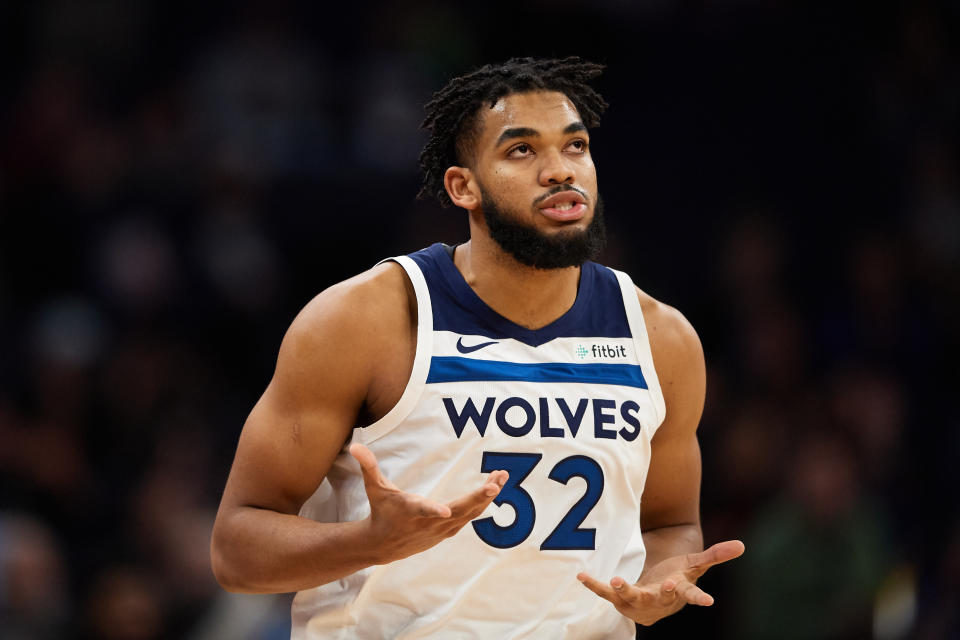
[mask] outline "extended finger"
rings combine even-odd
[[[730,540],[715,544],[701,552],[688,554],[687,557],[688,568],[698,571],[702,574],[709,568],[713,566],[736,558],[743,554],[745,550],[744,544],[738,540]]]
[[[602,582],[583,572],[577,574],[577,579],[587,588],[592,591],[597,595],[618,605],[619,599],[612,585]]]
[[[457,517],[474,517],[482,512],[498,494],[502,488],[508,476],[507,471],[493,471],[482,486],[462,497],[447,503],[452,513]]]
[[[696,585],[688,581],[681,581],[673,590],[681,600],[687,603],[702,606],[711,606],[714,602],[713,597],[706,593]]]

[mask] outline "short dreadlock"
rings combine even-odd
[[[492,109],[500,98],[508,95],[541,90],[562,92],[575,105],[586,127],[591,128],[599,126],[600,116],[608,105],[588,83],[602,73],[603,65],[591,63],[574,56],[560,59],[513,58],[500,65],[486,65],[465,75],[452,79],[425,104],[426,117],[421,126],[430,132],[430,138],[420,155],[420,165],[423,176],[423,184],[417,197],[423,198],[435,196],[444,207],[452,203],[444,187],[444,173],[449,166],[464,166],[471,143],[477,135],[481,107],[486,104]]]

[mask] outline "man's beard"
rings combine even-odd
[[[546,233],[532,225],[520,221],[518,216],[503,210],[486,190],[481,187],[484,218],[491,237],[503,250],[522,264],[539,269],[557,269],[583,265],[585,261],[595,259],[605,245],[606,237],[602,199],[597,195],[593,218],[584,231],[560,230],[553,233]]]

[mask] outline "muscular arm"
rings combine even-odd
[[[376,316],[369,316],[367,303],[376,304],[382,312],[401,320],[407,305],[397,306],[396,294],[382,302],[373,299],[391,275],[383,272],[337,285],[317,296],[294,320],[281,345],[274,376],[245,423],[215,523],[211,548],[214,573],[225,588],[236,591],[261,592],[298,590],[334,580],[373,563],[374,558],[359,523],[317,523],[296,516],[301,506],[320,484],[349,435],[375,373],[362,351],[376,336]]]
[[[326,291],[310,302],[292,324],[280,348],[275,375],[245,423],[215,523],[211,544],[212,567],[219,582],[228,590],[242,592],[280,592],[302,590],[332,581],[369,566],[389,562],[419,552],[448,537],[483,509],[506,479],[497,475],[467,496],[445,506],[401,491],[380,474],[373,454],[363,447],[350,450],[361,464],[372,516],[358,522],[320,523],[297,516],[300,508],[319,486],[348,438],[362,408],[375,419],[388,411],[399,397],[411,369],[415,346],[416,310],[409,282],[398,265],[386,264]]]
[[[743,554],[743,545],[738,541],[721,542],[704,551],[699,519],[699,498],[701,471],[700,453],[696,431],[703,409],[705,394],[705,364],[700,341],[689,322],[675,309],[659,303],[637,290],[650,339],[652,353],[666,407],[666,417],[652,440],[650,465],[642,499],[641,524],[647,555],[643,572],[636,584],[632,585],[617,575],[607,584],[585,574],[578,576],[588,588],[613,603],[621,613],[642,624],[648,625],[679,610],[685,604],[711,605],[714,599],[695,585],[696,579],[712,566]]]
[[[701,476],[701,457],[696,432],[704,407],[706,379],[704,356],[700,341],[692,326],[677,310],[653,300],[641,292],[640,296],[650,339],[652,353],[666,407],[666,417],[653,438],[650,467],[642,499],[641,526],[647,554],[642,582],[649,577],[650,570],[667,558],[702,551],[703,541],[699,516],[699,500]]]

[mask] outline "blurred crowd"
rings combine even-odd
[[[960,8],[949,2],[880,3],[865,10],[797,2],[573,2],[488,3],[483,16],[439,2],[362,2],[336,8],[293,2],[208,3],[44,0],[0,7],[0,442],[0,637],[5,640],[92,639],[126,640],[284,638],[289,634],[289,596],[226,595],[212,579],[207,552],[212,521],[243,420],[269,380],[282,333],[298,310],[318,291],[389,256],[467,238],[463,213],[415,201],[422,103],[453,74],[514,55],[580,55],[609,65],[599,88],[612,105],[593,145],[612,236],[603,261],[631,273],[642,289],[682,310],[700,331],[708,361],[708,399],[700,434],[704,465],[702,513],[706,541],[743,538],[748,553],[702,580],[718,602],[712,609],[689,609],[641,633],[641,637],[960,639],[960,419],[952,406],[960,311]]]

